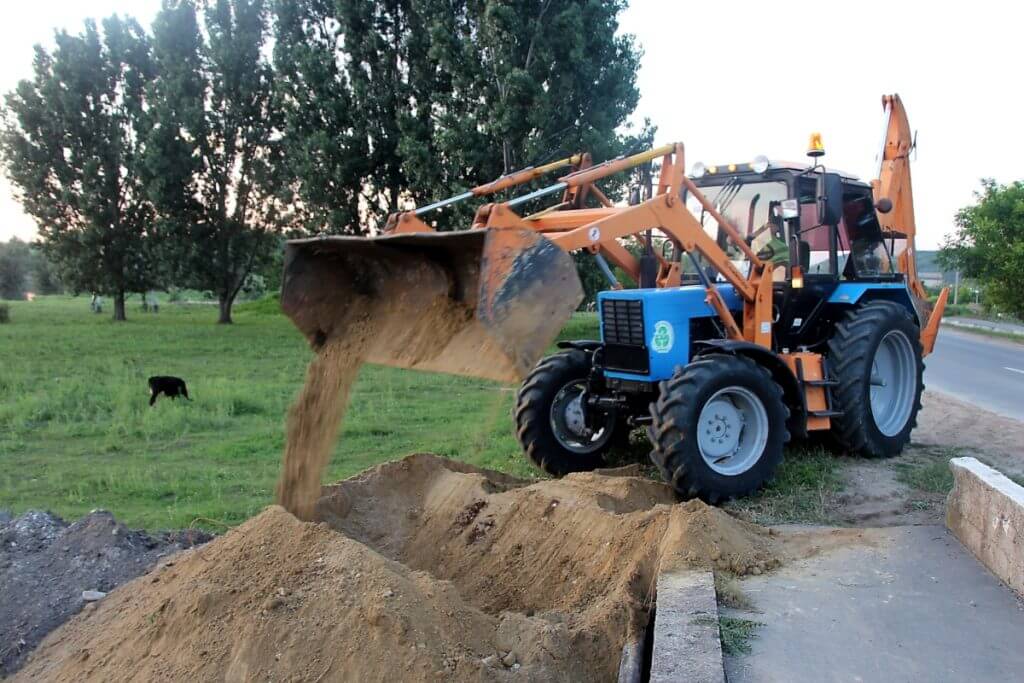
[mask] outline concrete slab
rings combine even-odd
[[[996,470],[971,457],[951,459],[950,468],[954,476],[954,487],[948,496],[946,523],[950,530],[978,560],[1015,591],[1024,595],[1024,489]]]
[[[751,654],[724,659],[729,683],[828,681],[1019,681],[1024,670],[1024,604],[971,556],[945,528],[935,525],[868,530],[867,536],[874,544],[843,548],[792,564],[770,574],[744,579],[741,584],[759,613],[722,611],[765,623],[751,641]]]
[[[657,605],[655,617],[652,661],[649,682],[654,683],[724,683],[725,679],[720,640],[717,602],[713,574],[707,571],[673,570],[660,573],[657,582]]]

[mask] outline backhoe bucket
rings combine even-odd
[[[367,362],[515,382],[531,370],[584,297],[572,257],[539,234],[528,230],[492,228],[445,233],[409,233],[367,238],[335,236],[289,241],[286,249],[281,308],[317,349],[329,341],[352,345],[352,353],[364,353]]]

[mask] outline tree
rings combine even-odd
[[[274,77],[263,54],[268,36],[267,15],[263,0],[166,0],[154,24],[154,57],[158,73],[151,90],[152,110],[156,122],[148,142],[147,177],[150,195],[160,215],[159,226],[165,256],[177,284],[215,292],[220,306],[218,323],[231,323],[231,306],[250,273],[268,256],[284,221],[276,180],[280,151],[274,137],[280,121],[273,99]]]
[[[943,266],[952,270],[960,270],[965,277],[979,279],[985,287],[986,297],[1018,318],[1024,319],[1024,290],[1021,286],[1021,278],[1024,273],[1024,181],[1017,181],[1008,185],[1000,185],[991,179],[984,179],[980,193],[976,191],[977,204],[960,209],[956,217],[956,231],[951,235],[947,235],[938,257]]]
[[[619,0],[547,0],[509,3],[497,0],[352,0],[340,3],[323,0],[279,0],[275,55],[285,96],[287,125],[284,137],[296,189],[309,212],[308,229],[357,232],[380,226],[385,215],[412,203],[421,204],[489,180],[516,168],[587,150],[598,160],[614,157],[643,141],[619,134],[639,100],[635,82],[640,53],[631,36],[617,36],[617,17],[626,5]],[[456,209],[449,212],[462,222],[467,216]],[[640,135],[646,142],[654,132],[648,129]]]
[[[31,274],[33,291],[39,294],[58,294],[64,291],[63,285],[57,272],[44,253],[37,248],[32,250]]]
[[[274,59],[277,77],[277,95],[283,118],[283,139],[287,152],[285,158],[298,203],[301,224],[312,232],[325,230],[336,233],[359,232],[362,180],[370,170],[368,137],[355,124],[356,106],[347,83],[347,70],[343,56],[344,38],[337,21],[334,0],[278,0],[275,5],[275,38]]]
[[[32,256],[28,245],[16,237],[12,237],[8,243],[0,243],[0,299],[19,300],[23,299],[25,294],[28,276],[31,269]]]
[[[136,21],[115,16],[103,21],[102,36],[94,21],[86,22],[84,32],[76,37],[62,31],[56,34],[56,46],[52,54],[37,45],[34,62],[34,79],[22,81],[6,98],[6,119],[0,145],[5,167],[24,209],[37,220],[42,249],[58,268],[65,282],[74,290],[105,293],[114,297],[114,320],[125,320],[125,292],[143,290],[153,285],[154,269],[149,229],[154,215],[141,183],[139,169],[148,122],[145,112],[145,90],[154,75],[147,36]]]

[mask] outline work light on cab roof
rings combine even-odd
[[[763,155],[759,155],[750,162],[743,164],[730,163],[723,167],[714,165],[708,166],[701,162],[696,162],[691,169],[691,177],[698,180],[706,175],[714,175],[724,170],[730,173],[745,172],[763,173],[768,170],[770,163],[768,158]]]

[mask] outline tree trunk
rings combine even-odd
[[[233,322],[231,315],[234,295],[221,294],[218,299],[219,303],[219,313],[218,324],[232,324]]]
[[[113,317],[114,321],[126,321],[125,302],[125,292],[123,290],[116,292],[114,299],[114,315]]]

